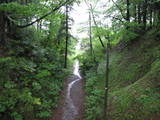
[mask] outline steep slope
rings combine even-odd
[[[160,43],[158,30],[151,30],[138,39],[134,40],[134,42],[131,41],[125,48],[121,49],[114,49],[111,56],[110,73],[110,110],[111,112],[109,113],[112,119],[119,120],[123,119],[128,120],[141,120],[160,113],[160,58]]]
[[[112,50],[110,58],[110,69],[109,92],[109,116],[111,120],[150,120],[154,118],[154,120],[159,120],[160,110],[160,38],[160,34],[158,30],[154,29],[155,30],[150,30],[144,34],[140,35],[141,36],[133,40],[127,41],[125,44],[121,43],[114,48]],[[98,69],[98,76],[95,71],[93,73],[93,67],[91,71],[86,71],[86,86],[88,87],[99,86],[93,88],[98,90],[96,91],[102,91],[98,93],[103,93],[104,89],[104,77],[105,71],[104,73],[105,67],[105,61],[100,62]],[[102,95],[95,94],[91,94],[93,93],[87,91],[88,98],[86,98],[87,111],[91,112],[87,114],[91,116],[93,113],[95,117],[93,117],[95,120],[99,118],[101,119],[102,114],[102,110],[103,109],[99,110],[99,106],[103,106],[102,102],[103,98]],[[94,111],[99,111],[96,116],[91,110],[93,108],[92,105],[89,105],[90,101],[87,99],[95,96],[95,106],[98,108]],[[91,78],[88,74],[92,74]],[[91,120],[88,117],[87,120]]]

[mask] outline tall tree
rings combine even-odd
[[[138,22],[140,25],[141,21],[141,3],[139,1],[138,6]]]
[[[137,5],[135,3],[134,8],[134,22],[137,22]]]
[[[104,120],[109,120],[108,113],[108,95],[109,87],[108,89],[109,85],[109,62],[110,48],[110,38],[109,37],[107,38],[106,36],[106,39],[108,39],[107,45],[106,56],[106,67],[105,82],[105,87],[104,102]]]
[[[89,34],[90,46],[90,50],[91,56],[93,56],[93,52],[92,39],[92,28],[91,17],[91,13],[89,11]]]
[[[91,12],[93,20],[94,23],[97,29],[96,28],[97,31],[99,40],[103,48],[105,48],[104,44],[101,38],[100,33],[98,30],[98,25],[95,19],[95,17],[93,11],[92,5],[90,3]]]
[[[6,34],[6,28],[7,30],[6,25],[7,20],[6,17],[6,12],[4,11],[0,11],[0,43],[4,45],[5,43],[6,36],[5,38]],[[7,3],[7,1],[5,0],[1,1],[0,0],[0,4]]]
[[[130,4],[129,0],[126,0],[127,9],[126,7],[127,10],[126,15],[126,19],[129,23],[130,21]]]
[[[153,22],[153,11],[151,7],[150,9],[150,26],[152,26]]]
[[[144,29],[146,29],[147,17],[147,8],[148,4],[147,6],[147,0],[144,0],[143,5],[143,23]]]
[[[68,50],[68,42],[69,38],[68,29],[69,31],[68,22],[68,16],[69,8],[67,3],[66,6],[66,29],[65,27],[66,31],[66,37],[65,50],[65,59],[64,68],[67,68],[67,64]]]

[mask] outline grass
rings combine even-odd
[[[159,79],[159,75],[158,77],[157,74],[160,74],[160,72],[156,71],[154,71],[147,73],[145,76],[134,83],[126,87],[125,87],[113,92],[110,92],[110,101],[112,112],[110,112],[110,116],[112,116],[112,119],[119,120],[123,119],[128,120],[140,120],[145,119],[146,116],[150,116],[154,114],[158,114],[160,109],[160,103],[159,98],[160,100],[159,88],[155,88],[155,84],[154,82]],[[116,113],[116,117],[115,115]]]
[[[160,114],[160,46],[158,38],[158,34],[159,35],[157,30],[152,30],[147,32],[144,36],[136,40],[131,44],[120,51],[118,51],[115,49],[112,50],[110,58],[110,69],[109,92],[109,113],[110,119],[115,120],[147,120],[155,116]],[[98,85],[97,90],[104,91],[105,61],[104,61],[99,64],[98,73],[94,79],[96,80],[96,85]],[[103,106],[103,103],[100,103],[99,106]],[[89,79],[92,80],[92,77]],[[103,96],[103,91],[102,94]]]

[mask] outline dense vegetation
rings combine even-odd
[[[145,37],[136,38],[136,42],[134,44],[124,47],[120,44],[112,49],[110,57],[110,64],[109,87],[109,117],[116,120],[126,119],[127,120],[137,120],[148,119],[160,114],[160,105],[159,98],[160,100],[159,87],[159,66],[160,68],[159,57],[159,43],[157,30],[152,30],[145,33]],[[105,75],[105,66],[104,55],[98,63],[98,67],[92,60],[88,61],[88,57],[81,59],[85,62],[83,64],[82,71],[85,72],[86,86],[86,92],[88,96],[86,98],[86,107],[87,105],[86,114],[86,119],[91,120],[99,118],[103,119],[103,101],[104,97],[103,95],[104,91]]]
[[[106,48],[108,43],[109,57],[109,77],[108,100],[108,106],[105,110],[109,119],[116,120],[157,120],[160,115],[160,0],[111,0],[111,6],[103,2],[103,7],[98,5],[94,7],[97,1],[91,0],[78,2],[84,2],[88,5],[89,17],[88,23],[89,37],[82,40],[82,53],[75,57],[80,60],[81,66],[81,72],[85,81],[85,90],[86,94],[85,101],[85,120],[92,120],[103,119],[104,105],[104,97],[106,73]],[[73,21],[69,16],[69,12],[72,8],[74,0],[17,0],[1,0],[0,3],[0,120],[48,120],[52,115],[53,109],[57,107],[57,102],[66,77],[70,74],[70,69],[72,61],[68,56],[74,53],[73,49],[76,42],[75,38],[69,32],[71,22]],[[111,20],[107,23],[103,22],[104,19]],[[97,20],[102,16],[105,18]]]
[[[109,79],[108,88],[109,92],[107,115],[107,119],[118,120],[152,120],[150,119],[158,120],[160,112],[160,85],[159,87],[160,81],[160,45],[159,47],[160,39],[160,17],[160,2],[155,0],[138,0],[134,1],[128,0],[118,0],[116,1],[112,0],[112,6],[100,12],[95,9],[89,8],[89,10],[92,14],[93,22],[92,31],[90,34],[90,42],[83,42],[86,46],[90,44],[91,48],[85,47],[84,53],[80,56],[81,64],[81,70],[83,74],[85,79],[86,99],[86,106],[85,119],[88,120],[104,119],[103,111],[104,113],[104,99],[105,83],[107,71],[105,71],[106,67],[106,52],[103,47],[103,44],[107,45],[107,38],[110,42],[109,65]],[[106,23],[103,24],[102,20],[96,21],[96,22],[100,24],[95,24],[95,16],[98,17],[101,12],[106,14],[106,17],[112,18],[112,25],[109,27],[105,27]],[[103,43],[102,45],[99,41],[101,37]],[[87,29],[91,30],[90,28]]]
[[[53,109],[57,106],[57,101],[59,98],[59,93],[63,85],[65,78],[68,74],[69,70],[64,69],[65,62],[64,52],[65,54],[65,37],[66,35],[65,30],[66,26],[65,17],[65,12],[61,11],[58,7],[64,5],[65,1],[57,1],[33,0],[27,0],[23,1],[15,0],[7,1],[9,0],[4,0],[0,2],[0,69],[0,120],[20,120],[47,119],[51,117]],[[73,42],[68,48],[69,52],[72,48]],[[31,24],[35,21],[37,22],[33,25]],[[42,18],[45,15],[49,15],[47,16]]]

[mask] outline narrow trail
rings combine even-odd
[[[83,115],[84,107],[83,102],[84,104],[84,95],[83,80],[81,76],[80,77],[79,68],[79,61],[77,60],[75,60],[74,68],[73,73],[73,75],[72,75],[68,78],[63,91],[61,95],[61,100],[59,102],[59,107],[54,112],[53,118],[50,120],[83,120]],[[76,47],[76,50],[79,50],[80,48],[80,43],[79,41]]]
[[[83,94],[82,83],[82,79],[79,73],[79,63],[80,62],[76,61],[75,60],[74,71],[73,79],[70,79],[68,83],[69,83],[67,87],[67,92],[65,100],[65,104],[63,108],[63,115],[62,120],[72,120],[79,119],[81,113],[81,109],[83,96],[82,92]]]

